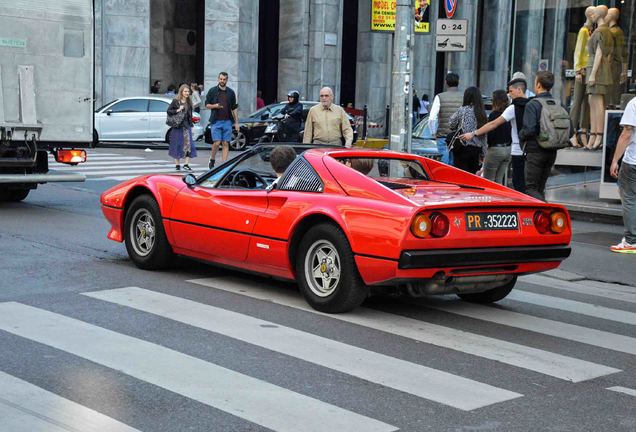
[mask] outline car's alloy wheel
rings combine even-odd
[[[239,133],[234,133],[232,139],[230,143],[230,147],[231,149],[236,151],[243,150],[245,147],[247,143],[247,139],[245,135],[242,131],[237,132]]]
[[[134,199],[125,216],[125,240],[126,248],[131,259],[138,267],[145,269],[159,269],[167,266],[172,256],[172,251],[164,232],[162,220],[157,202],[150,195],[142,195]]]
[[[361,304],[368,295],[369,289],[363,282],[358,272],[353,253],[345,235],[337,225],[327,223],[322,223],[310,229],[301,240],[296,261],[296,274],[300,289],[304,297],[311,307],[322,312],[335,313],[340,313],[349,311]]]
[[[494,288],[483,292],[475,293],[457,294],[462,300],[474,303],[481,303],[483,304],[496,302],[503,299],[511,292],[515,285],[517,280],[516,274],[509,282],[499,287]]]
[[[326,240],[319,240],[310,246],[309,250],[305,256],[304,271],[305,269],[305,277],[312,292],[319,297],[326,297],[332,294],[336,288],[340,279],[341,268],[340,265],[340,257],[337,250],[333,244]]]

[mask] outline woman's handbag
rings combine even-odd
[[[447,134],[446,140],[446,144],[449,152],[451,152],[455,149],[459,149],[463,144],[459,138],[463,133],[463,116],[458,129],[454,131],[453,130]]]
[[[186,111],[184,108],[183,110],[176,113],[172,115],[168,115],[166,120],[166,124],[172,128],[176,128],[181,127],[182,124],[185,118]]]

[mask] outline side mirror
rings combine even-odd
[[[197,183],[196,177],[192,174],[186,174],[182,179],[185,184],[190,188],[196,185]]]
[[[105,111],[106,115],[110,116],[113,111],[111,110],[113,109],[109,109]]]
[[[269,118],[269,114],[267,113],[263,113],[261,116],[261,120],[264,120]]]

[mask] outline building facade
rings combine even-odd
[[[357,107],[368,106],[371,120],[384,123],[386,105],[390,105],[390,91],[392,52],[392,33],[371,31],[371,0],[95,0],[97,103],[105,103],[117,97],[146,94],[154,80],[161,79],[163,92],[169,83],[202,82],[206,90],[215,84],[219,71],[228,71],[231,85],[237,91],[241,116],[254,111],[257,90],[262,90],[266,101],[283,100],[290,89],[297,89],[305,100],[317,100],[321,86],[332,86],[338,103],[351,103]],[[460,74],[460,89],[477,84],[485,95],[504,86],[514,71],[522,71],[532,80],[535,71],[545,68],[554,71],[557,81],[554,91],[567,106],[573,82],[572,65],[577,33],[585,20],[584,11],[592,2],[576,0],[459,0],[454,19],[468,19],[467,48],[465,52],[444,53],[435,51],[435,21],[445,15],[443,0],[432,0],[430,6],[430,34],[415,34],[412,81],[419,95],[433,95],[443,90],[443,78],[449,69]],[[593,2],[621,9],[619,25],[624,29],[628,48],[628,69],[631,75],[633,38],[632,29],[635,23],[633,1],[610,0]],[[623,92],[629,88],[631,76],[622,88]]]

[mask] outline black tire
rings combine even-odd
[[[97,132],[94,128],[93,135],[93,145],[94,147],[98,145],[99,141],[99,137]]]
[[[164,142],[168,144],[170,143],[170,133],[172,128],[169,128],[166,133]]]
[[[8,190],[0,191],[0,201],[9,202],[18,202],[23,200],[27,197],[31,190],[27,188],[21,189],[12,189]]]
[[[515,285],[517,280],[516,274],[511,281],[499,287],[495,288],[479,293],[475,293],[457,294],[461,299],[468,302],[485,304],[488,303],[493,303],[501,300],[507,296],[511,292]]]
[[[127,251],[131,259],[137,267],[148,270],[154,270],[166,268],[173,258],[173,252],[165,234],[162,219],[158,205],[154,198],[148,195],[141,195],[133,200],[125,215],[124,236]]]
[[[302,238],[295,264],[298,283],[303,296],[310,306],[319,311],[329,313],[341,313],[350,311],[361,304],[368,297],[369,289],[363,282],[358,272],[353,253],[345,235],[337,226],[327,223],[322,223],[310,229]],[[322,252],[323,260],[321,265],[319,256]],[[322,286],[316,281],[319,277],[322,282]],[[315,276],[314,272],[320,272],[321,276]],[[338,274],[334,281],[332,274]],[[329,255],[324,254],[328,251]]]

